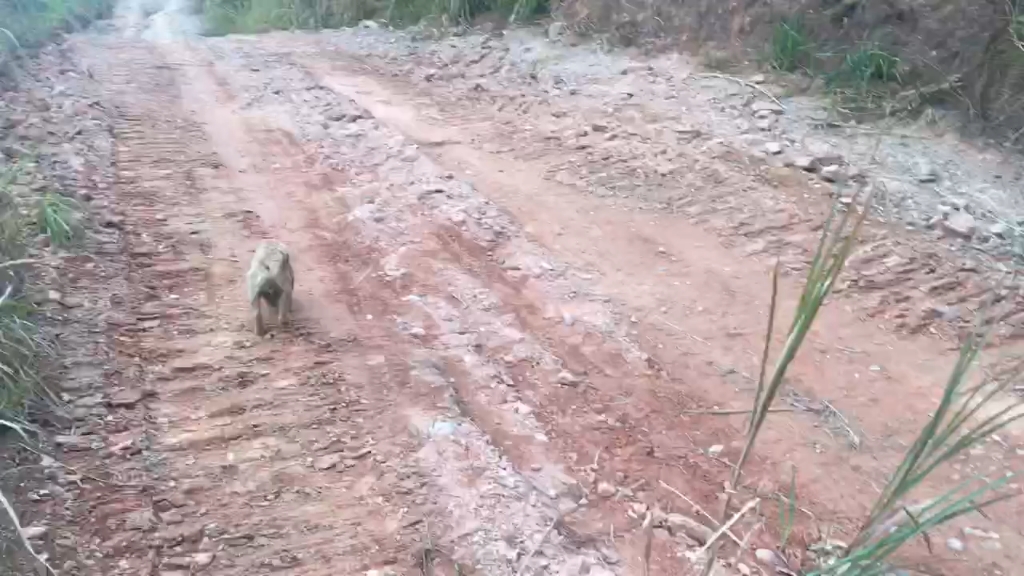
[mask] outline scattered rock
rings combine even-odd
[[[838,165],[830,165],[822,168],[819,173],[822,179],[828,182],[838,182],[843,179],[844,173],[843,175],[842,167]]]
[[[712,457],[717,457],[724,449],[724,445],[718,444],[712,446],[707,449],[707,454]]]
[[[124,222],[124,218],[112,213],[104,213],[99,218],[99,223],[101,227],[112,229],[123,229]]]
[[[315,470],[322,471],[332,469],[344,459],[344,455],[341,453],[335,453],[331,454],[323,455],[313,459],[313,467]]]
[[[778,155],[783,152],[783,148],[781,144],[777,142],[768,142],[764,144],[764,148],[765,152],[771,155]]]
[[[761,84],[765,82],[766,78],[764,74],[756,74],[750,78],[749,81],[755,84]]]
[[[965,537],[971,537],[995,540],[1001,539],[998,533],[983,530],[971,527],[965,527],[961,530]]]
[[[949,550],[956,552],[965,552],[966,547],[963,541],[955,537],[951,537],[946,540],[946,545]]]
[[[961,211],[951,212],[948,218],[941,222],[942,227],[948,234],[968,239],[973,237],[977,229],[977,224],[974,217],[967,213]]]
[[[937,305],[929,308],[926,313],[933,318],[942,320],[948,322],[952,322],[960,318],[960,312],[958,307],[954,306]]]
[[[1009,231],[1009,227],[1005,224],[1000,222],[992,224],[988,227],[988,233],[993,236],[1004,239],[1007,238]]]
[[[783,108],[773,102],[765,100],[757,100],[750,106],[756,118],[757,117],[762,117],[766,114],[782,115],[784,111]]]
[[[798,156],[793,159],[792,164],[795,167],[806,172],[816,172],[819,167],[819,163],[817,159],[812,156]]]
[[[156,526],[156,519],[152,511],[148,509],[134,511],[126,517],[125,529],[129,530],[146,531]]]
[[[547,36],[549,40],[554,40],[561,36],[564,32],[565,24],[557,21],[550,24],[547,29]]]
[[[936,182],[938,178],[938,173],[934,165],[928,162],[922,162],[918,168],[917,181],[921,183],[929,183]]]
[[[564,386],[576,386],[580,384],[581,379],[567,370],[562,370],[558,375],[556,379],[557,383]]]
[[[712,538],[714,531],[701,523],[685,515],[676,513],[672,513],[667,515],[665,523],[670,530],[675,532],[679,532],[694,540],[702,544],[706,543]]]
[[[754,125],[758,130],[766,132],[771,130],[775,123],[775,119],[774,115],[769,117],[756,119]]]
[[[109,405],[113,407],[128,408],[132,407],[143,399],[146,395],[144,390],[140,389],[130,389],[117,392],[108,401]]]
[[[188,556],[170,557],[163,560],[161,566],[170,569],[180,569],[193,571],[207,567],[213,562],[215,555],[213,552],[201,552]]]
[[[359,22],[359,27],[365,29],[379,29],[380,25],[376,21],[370,20],[363,20]]]
[[[605,498],[609,498],[615,495],[617,491],[615,486],[611,483],[602,481],[598,484],[597,488],[597,492],[598,496]]]
[[[46,526],[36,525],[22,527],[22,534],[26,539],[33,540],[42,538],[46,534],[48,529]]]

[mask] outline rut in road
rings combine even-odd
[[[747,405],[764,321],[766,268],[755,252],[695,225],[691,213],[653,214],[622,198],[584,197],[551,174],[598,172],[603,179],[627,178],[609,166],[595,138],[627,146],[631,159],[655,158],[665,147],[653,137],[671,131],[676,155],[694,167],[687,183],[708,192],[712,223],[765,246],[783,232],[787,252],[810,241],[819,212],[793,201],[803,189],[774,190],[709,135],[642,125],[659,119],[650,109],[628,111],[641,125],[620,132],[590,121],[585,131],[532,126],[594,113],[608,102],[573,92],[562,102],[528,80],[503,88],[456,76],[449,83],[411,48],[397,70],[389,31],[361,31],[211,39],[182,37],[164,12],[150,24],[128,13],[114,33],[77,36],[68,48],[94,75],[113,118],[118,177],[112,202],[123,215],[126,288],[110,299],[107,341],[115,343],[121,384],[145,398],[116,411],[101,428],[118,455],[113,471],[131,486],[96,488],[85,533],[102,558],[99,573],[331,574],[387,569],[414,575],[431,555],[439,573],[520,574],[605,574],[640,574],[645,513],[655,518],[653,573],[677,574],[711,530],[689,519],[701,514],[666,486],[676,487],[705,510],[717,510],[743,419],[682,415],[695,407]],[[792,548],[821,536],[810,516],[842,531],[855,525],[925,413],[949,345],[923,338],[898,339],[860,315],[849,299],[825,310],[815,340],[791,375],[793,392],[835,400],[868,440],[858,451],[844,445],[814,412],[779,415],[766,431],[743,496],[763,498],[764,514],[744,519],[726,539],[752,532],[751,547],[773,546],[773,508],[796,463],[805,513]],[[296,326],[257,340],[246,325],[243,273],[260,239],[283,240],[295,255]],[[1018,507],[993,515],[1003,547],[973,547],[965,554],[988,575],[1014,565]],[[459,56],[465,68],[494,66],[508,48],[491,46],[481,58]],[[1012,449],[1000,462],[963,462],[964,467],[1013,465]],[[737,217],[746,202],[766,218]],[[796,282],[785,282],[783,299],[792,305]],[[857,351],[837,357],[835,350],[852,343]],[[969,565],[949,564],[957,576]]]
[[[557,573],[563,565],[592,566],[591,573],[620,560],[613,546],[562,528],[541,538],[561,512],[580,501],[584,492],[547,452],[547,441],[515,388],[518,378],[555,378],[562,362],[500,312],[487,281],[465,266],[464,250],[487,251],[472,235],[424,217],[416,194],[435,195],[459,186],[385,128],[370,127],[347,152],[352,163],[344,172],[319,167],[317,157],[266,116],[245,116],[201,49],[105,37],[76,46],[116,109],[117,204],[126,217],[125,249],[132,257],[125,315],[147,319],[116,332],[119,359],[135,367],[139,385],[153,395],[122,426],[121,439],[144,431],[149,449],[114,472],[123,477],[147,476],[156,489],[97,506],[90,528],[103,535],[103,553],[113,561],[100,572],[137,574],[151,564],[163,574],[192,568],[220,574],[265,573],[323,574],[350,573],[386,566],[411,574],[429,549],[441,567],[455,563],[491,574],[515,574],[528,549],[542,544],[529,562]],[[294,253],[297,281],[296,328],[260,342],[247,332],[242,280],[248,257],[260,238],[282,239]],[[518,409],[497,414],[508,435],[499,446],[473,423],[496,402]],[[389,220],[402,222],[401,247],[369,212],[387,205],[386,190],[397,185],[406,191],[395,195]],[[495,332],[514,362],[493,357],[498,348],[482,348],[469,334],[484,327]],[[516,442],[533,464],[531,478],[523,477],[502,453]],[[490,204],[472,197],[478,208],[491,211],[497,232],[512,225]],[[352,200],[380,194],[373,205]],[[404,186],[419,181],[418,192]],[[360,108],[342,101],[356,115]]]

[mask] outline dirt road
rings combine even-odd
[[[751,120],[730,115],[735,101],[761,101],[761,92],[727,79],[703,76],[681,59],[646,62],[551,44],[533,32],[423,42],[379,29],[212,39],[193,36],[172,11],[146,18],[127,10],[107,29],[73,37],[62,53],[111,122],[110,183],[84,178],[110,231],[108,254],[69,263],[64,289],[91,294],[78,320],[99,322],[110,356],[68,372],[80,426],[66,457],[77,470],[105,470],[117,483],[82,481],[75,538],[56,536],[49,542],[57,558],[80,558],[73,567],[89,574],[355,574],[378,570],[415,575],[428,557],[438,574],[641,574],[643,513],[656,510],[653,574],[679,574],[708,533],[675,513],[705,521],[695,507],[714,512],[739,449],[743,417],[694,414],[695,410],[749,406],[766,320],[769,272],[777,254],[785,265],[782,318],[790,314],[833,187],[762,152],[764,138],[785,139],[787,116],[751,137]],[[915,212],[914,196],[897,197],[892,212],[871,225],[842,290],[823,313],[787,384],[787,413],[773,414],[738,502],[761,497],[762,507],[732,530],[756,549],[778,544],[777,500],[795,467],[802,514],[792,550],[823,537],[848,538],[935,403],[955,356],[956,338],[991,275],[954,243],[895,225],[891,218]],[[933,534],[936,558],[912,549],[902,560],[940,574],[1024,574],[1019,502]],[[243,274],[256,243],[265,237],[284,241],[296,255],[297,324],[260,341],[247,330]],[[1014,430],[966,456],[944,479],[1019,468],[1023,445]],[[755,565],[749,554],[720,568],[729,575]],[[1018,308],[1012,307],[1002,333],[1012,347]],[[849,158],[865,151],[855,134],[841,143]],[[982,154],[946,143],[949,155]],[[961,306],[961,315],[936,313],[940,306]]]

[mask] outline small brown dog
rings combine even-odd
[[[246,277],[247,291],[254,320],[256,335],[262,337],[265,333],[261,302],[264,301],[277,312],[277,319],[280,326],[286,325],[290,320],[294,283],[294,273],[290,263],[289,253],[282,243],[271,241],[264,241],[257,247]]]

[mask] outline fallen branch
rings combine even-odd
[[[16,512],[2,491],[0,491],[0,503],[13,523],[14,527],[27,551],[46,569],[46,574],[57,574],[53,569],[40,554],[35,551],[29,539],[25,536],[24,529],[19,520]]]
[[[750,88],[757,90],[769,98],[784,110],[786,109],[782,102],[762,87],[758,85],[743,79],[718,73],[702,73],[695,75],[699,77],[710,77],[728,80],[739,83]]]
[[[698,555],[706,553],[711,546],[724,534],[728,533],[730,528],[744,516],[748,512],[753,508],[760,503],[760,498],[756,498],[746,503],[734,516],[715,532],[699,551]]]
[[[659,484],[664,488],[672,492],[692,507],[696,511],[712,522],[714,527],[718,527],[719,525],[718,521],[694,502],[676,489],[663,481],[659,480]],[[741,544],[740,539],[736,537],[733,533],[727,530],[726,533],[736,544]]]

